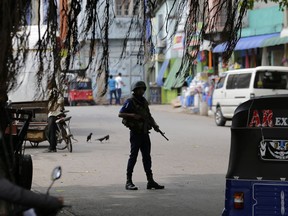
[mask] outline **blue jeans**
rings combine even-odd
[[[122,89],[121,88],[117,88],[119,89],[116,89],[117,93],[116,104],[119,104],[120,106],[120,102],[122,93]]]
[[[110,90],[110,105],[112,105],[112,104],[113,94],[117,103],[117,99],[116,90]]]
[[[152,164],[151,157],[150,152],[151,154],[151,143],[150,139],[149,134],[141,133],[130,131],[130,154],[127,167],[127,174],[132,175],[134,168],[135,164],[136,164],[139,151],[140,150],[142,154],[142,160],[144,168],[144,169],[147,175],[152,173],[151,168]]]

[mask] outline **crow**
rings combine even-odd
[[[108,135],[105,136],[101,138],[95,140],[97,140],[101,142],[101,144],[103,140],[109,140],[110,136]]]
[[[86,142],[90,141],[92,136],[92,133],[90,133],[87,137],[87,138]]]

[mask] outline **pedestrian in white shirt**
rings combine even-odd
[[[116,91],[117,95],[116,104],[119,104],[120,105],[121,98],[122,92],[122,87],[125,86],[124,82],[122,80],[122,74],[120,73],[117,74],[119,75],[115,78],[116,84]]]

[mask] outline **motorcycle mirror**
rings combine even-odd
[[[60,179],[62,174],[62,170],[61,166],[58,166],[53,169],[51,177],[52,181],[54,181]]]
[[[53,169],[51,177],[52,181],[50,185],[47,190],[46,194],[49,194],[49,192],[51,188],[55,181],[59,179],[60,178],[62,174],[62,170],[61,166],[58,166]]]

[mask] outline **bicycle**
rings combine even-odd
[[[70,121],[72,117],[71,116],[67,117],[66,118],[66,113],[70,111],[67,110],[64,110],[64,111],[56,117],[58,118],[56,121],[57,129],[56,133],[57,141],[57,149],[62,150],[66,149],[67,148],[69,152],[72,152],[73,148],[72,147],[72,140],[73,136],[70,129]],[[60,145],[64,143],[64,147]]]

